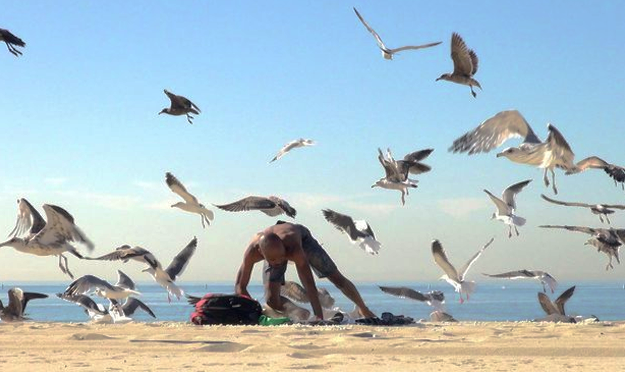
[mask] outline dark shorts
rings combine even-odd
[[[324,249],[311,234],[307,228],[301,226],[302,232],[302,247],[307,258],[309,264],[318,278],[324,278],[335,273],[339,270],[336,265]],[[263,282],[277,282],[284,283],[285,281],[286,264],[278,267],[270,267],[265,260],[263,270]]]

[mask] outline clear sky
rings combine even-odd
[[[579,159],[596,154],[614,163],[624,165],[625,76],[622,72],[625,2],[558,1],[493,2],[341,1],[149,1],[3,1],[0,27],[9,29],[27,42],[23,57],[15,58],[0,45],[2,145],[0,149],[0,231],[14,228],[17,198],[26,197],[39,209],[44,202],[64,206],[96,245],[94,254],[101,255],[124,243],[149,248],[165,265],[195,235],[199,240],[198,250],[182,279],[207,282],[233,280],[250,236],[276,221],[258,212],[230,213],[217,210],[213,227],[202,230],[199,217],[169,208],[178,198],[164,185],[164,172],[171,171],[205,204],[230,202],[249,194],[283,196],[298,210],[297,222],[307,225],[348,277],[361,281],[436,280],[441,274],[430,254],[431,239],[440,239],[453,262],[461,265],[493,235],[497,239],[476,265],[472,274],[525,268],[547,270],[560,279],[623,280],[625,264],[605,272],[606,257],[583,244],[587,236],[571,232],[538,230],[537,225],[548,223],[600,226],[598,218],[586,211],[545,204],[539,196],[551,192],[542,185],[542,171],[494,157],[496,152],[468,157],[446,152],[453,140],[501,110],[518,108],[541,138],[546,137],[546,124],[551,121],[565,136]],[[369,188],[384,173],[376,158],[378,147],[390,147],[397,156],[430,146],[436,150],[426,162],[432,167],[401,207],[398,192]],[[625,193],[599,170],[568,177],[558,170],[561,200],[625,204]],[[54,257],[35,257],[4,248],[0,250],[0,281],[65,280]],[[452,69],[448,43],[453,31],[460,33],[481,59],[477,77],[483,89],[474,100],[468,87],[434,79]],[[489,218],[494,208],[482,188],[498,194],[509,184],[529,178],[535,181],[518,198],[518,214],[528,219],[518,238],[508,239],[504,225]],[[383,247],[378,257],[367,256],[322,218],[321,208],[330,208],[369,221]],[[81,261],[68,257],[75,275],[91,273],[113,280],[119,267],[139,281],[149,280],[138,264]],[[430,49],[399,53],[392,62],[383,59],[373,39],[354,15],[354,5],[390,47],[440,41],[444,44]],[[190,126],[184,118],[156,114],[169,103],[163,89],[190,97],[203,111]],[[276,163],[267,163],[285,142],[301,137],[317,140],[318,146],[294,151]],[[617,227],[625,223],[624,215],[611,218]]]

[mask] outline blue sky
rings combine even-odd
[[[217,2],[179,1],[88,2],[6,1],[3,5],[0,27],[10,29],[28,43],[20,59],[0,49],[3,142],[0,166],[0,229],[10,232],[15,220],[16,198],[25,197],[38,207],[47,202],[65,207],[96,245],[95,254],[102,254],[122,244],[145,246],[166,264],[195,234],[200,246],[183,279],[198,281],[233,280],[249,237],[275,221],[259,213],[231,214],[217,210],[214,225],[203,231],[198,218],[169,208],[177,199],[164,184],[164,173],[171,170],[204,204],[229,202],[249,194],[284,196],[298,211],[297,222],[308,225],[347,276],[361,281],[434,280],[441,274],[430,256],[430,240],[440,239],[454,262],[461,264],[492,236],[497,238],[472,273],[524,268],[543,269],[560,278],[622,280],[624,267],[604,272],[606,257],[583,245],[584,235],[535,228],[544,222],[599,226],[599,220],[585,211],[547,205],[538,196],[547,192],[539,170],[496,158],[494,153],[469,157],[445,151],[454,139],[502,109],[518,108],[541,138],[546,137],[546,124],[551,121],[565,136],[579,159],[596,154],[614,163],[624,165],[622,123],[625,116],[625,78],[622,72],[625,3],[617,2],[435,2],[239,1]],[[384,174],[376,159],[377,147],[390,147],[397,156],[422,148],[436,148],[427,162],[434,170],[420,177],[419,187],[401,208],[398,193],[368,187]],[[598,170],[567,178],[559,171],[560,199],[625,204],[625,193]],[[474,100],[467,87],[434,80],[452,69],[448,41],[455,30],[481,58],[477,77],[484,89]],[[520,195],[518,213],[529,220],[518,238],[508,239],[503,225],[489,220],[493,207],[482,188],[498,194],[507,185],[530,177],[535,181]],[[0,280],[64,280],[53,258],[30,257],[7,248],[0,250]],[[323,220],[320,210],[327,207],[369,221],[384,247],[378,257],[369,257]],[[444,41],[439,47],[397,55],[393,61],[383,60],[374,41],[354,15],[354,5],[390,47]],[[181,117],[157,116],[168,103],[163,88],[189,97],[203,110],[192,127]],[[93,273],[113,280],[116,268],[122,268],[138,280],[148,280],[138,264],[83,262],[70,258],[70,266],[77,275]],[[317,147],[298,149],[272,165],[266,164],[283,144],[300,136],[318,141]],[[625,219],[616,215],[612,223],[622,227]]]

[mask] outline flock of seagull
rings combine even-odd
[[[20,252],[41,256],[57,256],[60,270],[74,280],[66,253],[79,259],[128,262],[132,260],[146,265],[144,269],[167,293],[168,300],[181,298],[185,293],[176,283],[196,251],[198,242],[195,237],[177,254],[165,269],[149,250],[139,246],[124,245],[107,254],[97,257],[87,257],[74,246],[79,245],[91,253],[95,246],[76,224],[73,216],[60,206],[43,204],[46,220],[25,198],[17,200],[18,210],[16,223],[7,241],[0,243],[0,247],[9,246]],[[546,141],[541,141],[521,114],[515,110],[506,110],[496,114],[453,141],[449,151],[471,155],[490,152],[512,138],[519,137],[523,140],[518,146],[504,149],[496,155],[514,162],[544,169],[543,178],[545,186],[558,193],[555,170],[562,169],[568,176],[590,169],[601,169],[618,184],[625,188],[625,168],[608,162],[596,156],[590,156],[576,163],[573,151],[561,132],[549,123]],[[135,297],[141,294],[130,277],[118,270],[118,281],[114,284],[93,275],[85,275],[75,279],[58,297],[82,306],[92,320],[106,322],[128,322],[138,308],[156,318],[148,306]],[[423,149],[406,154],[402,159],[396,161],[391,151],[378,149],[378,160],[385,174],[371,186],[400,192],[403,206],[410,191],[416,189],[419,181],[411,177],[429,172],[432,168],[423,162],[435,149]],[[432,241],[431,249],[434,261],[445,274],[440,278],[449,283],[459,295],[461,303],[468,299],[475,289],[475,282],[466,280],[467,273],[475,262],[493,242],[493,237],[459,269],[452,265],[442,244],[437,240]],[[471,93],[476,98],[474,87],[483,88],[474,77],[478,69],[478,56],[455,31],[451,38],[452,72],[443,74],[436,80],[445,80],[470,87]],[[368,222],[325,208],[322,212],[325,219],[348,237],[351,242],[370,254],[378,254],[382,246]],[[620,263],[619,250],[625,242],[625,229],[543,224],[540,228],[561,229],[586,233],[591,236],[586,243],[609,257],[606,270],[613,268],[612,259]],[[507,187],[500,197],[484,190],[497,209],[491,216],[508,226],[508,238],[519,234],[518,227],[525,225],[526,220],[516,214],[516,197],[533,180],[524,180]],[[295,219],[297,212],[287,201],[276,196],[260,196],[250,195],[230,203],[213,205],[228,212],[258,211],[272,217],[284,214]],[[165,174],[165,184],[183,200],[170,206],[200,216],[203,229],[210,226],[215,217],[213,212],[198,200],[171,172]],[[453,317],[444,312],[445,295],[439,291],[422,293],[410,288],[380,286],[381,290],[388,294],[423,302],[434,308],[431,320],[454,321]],[[45,294],[25,292],[18,288],[9,289],[9,305],[5,308],[0,301],[0,320],[17,321],[25,319],[24,313],[28,300],[48,298]],[[171,105],[158,113],[185,117],[191,125],[201,110],[192,100],[164,89]],[[545,291],[555,292],[557,280],[546,271],[522,269],[498,274],[482,274],[492,278],[538,280]],[[564,304],[573,294],[575,286],[567,290],[553,302],[543,293],[538,294],[540,304],[552,321],[572,321],[564,312]],[[597,204],[559,201],[542,195],[543,200],[557,205],[587,208],[604,223],[610,224],[609,214],[625,209],[625,205]],[[433,47],[443,42],[436,42],[390,49],[354,7],[357,18],[373,36],[385,59],[392,60],[396,53]],[[14,56],[21,56],[26,43],[8,30],[0,28],[0,38]],[[300,303],[309,302],[305,289],[295,282],[286,282],[282,289],[282,295]],[[268,163],[278,161],[294,149],[316,145],[312,139],[299,138],[284,145]],[[324,309],[332,309],[335,301],[326,290],[320,289],[319,297]],[[108,307],[94,301],[90,294],[109,300]]]

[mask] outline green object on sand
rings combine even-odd
[[[265,315],[261,315],[259,318],[259,325],[264,326],[280,325],[283,324],[291,323],[291,319],[287,317],[272,318]]]

